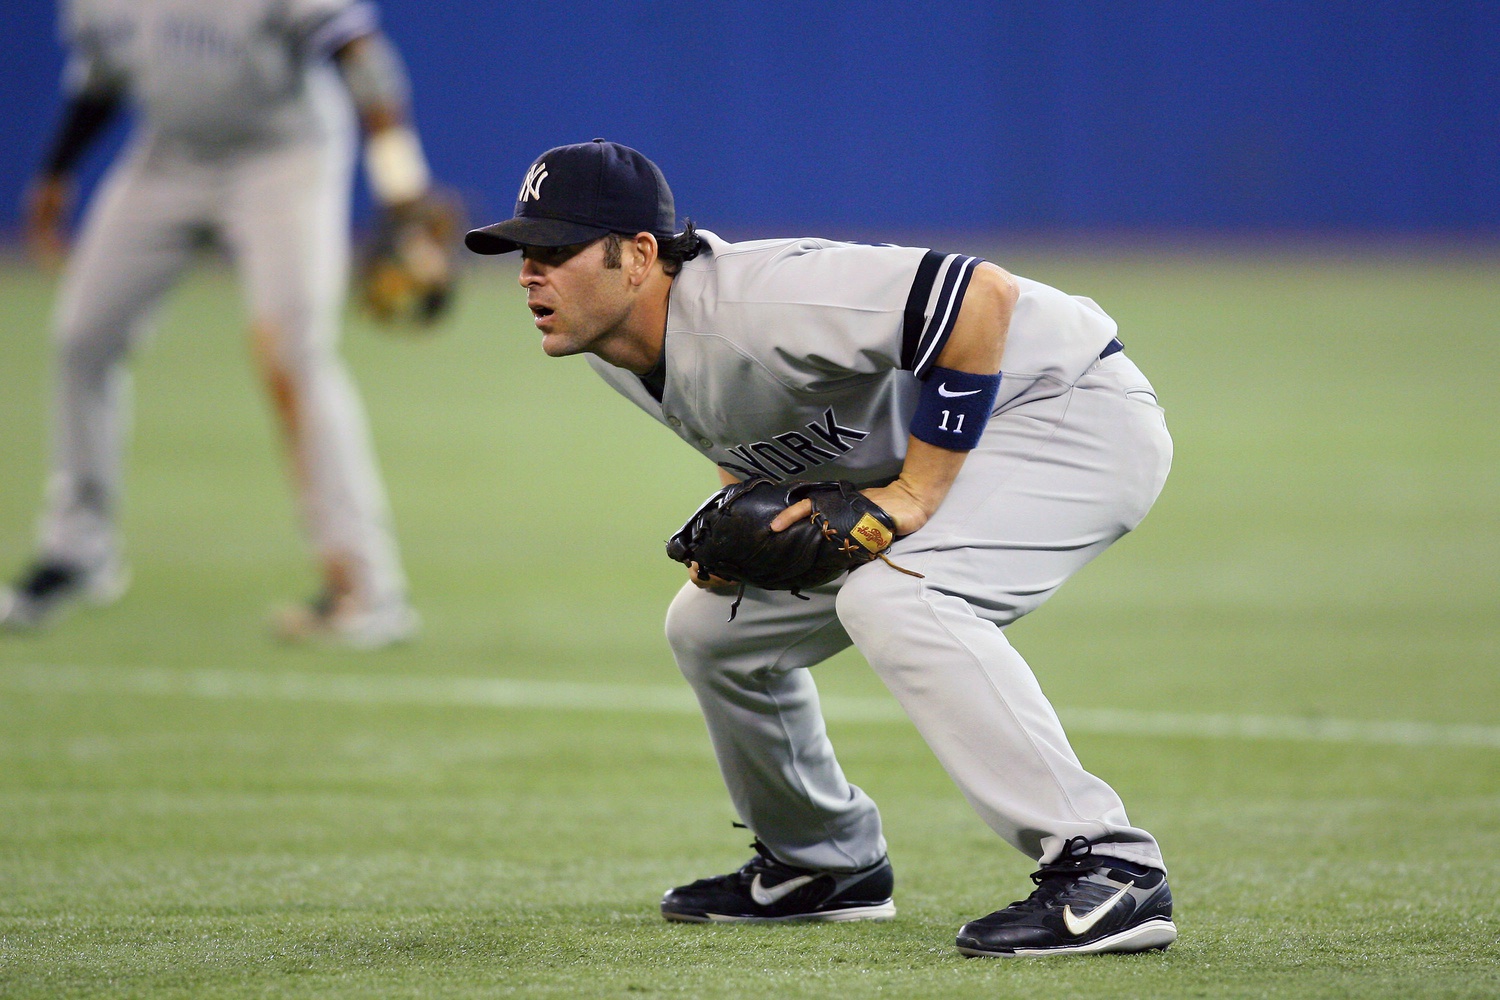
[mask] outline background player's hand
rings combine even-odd
[[[34,180],[26,192],[24,206],[27,245],[37,263],[50,270],[60,267],[67,251],[66,222],[72,195],[71,184],[63,177],[43,175]]]
[[[711,590],[725,590],[737,588],[739,584],[734,581],[729,580],[709,574],[703,574],[697,562],[692,562],[688,564],[690,580],[697,588]]]
[[[457,272],[456,256],[461,234],[467,226],[465,209],[457,195],[444,189],[435,189],[418,198],[384,208],[376,234],[362,252],[356,283],[359,296],[374,318],[384,326],[408,330],[429,329],[448,312],[451,305]]]

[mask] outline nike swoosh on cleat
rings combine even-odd
[[[1075,917],[1069,905],[1064,907],[1064,923],[1069,933],[1076,937],[1084,935],[1096,925],[1136,884],[1132,881],[1103,903],[1097,906],[1082,918]]]
[[[956,391],[948,390],[945,383],[939,385],[938,392],[940,396],[951,398],[966,396],[976,394],[984,390],[979,389],[967,391]]]
[[[762,906],[769,906],[773,905],[797,889],[813,881],[818,876],[798,876],[769,888],[762,886],[761,877],[758,873],[751,884],[750,893],[755,903]]]

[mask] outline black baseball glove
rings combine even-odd
[[[768,478],[753,478],[719,489],[667,543],[667,556],[685,564],[697,564],[698,579],[722,578],[742,585],[729,617],[733,620],[746,585],[769,590],[786,590],[801,598],[801,590],[828,583],[844,573],[879,558],[907,575],[921,575],[895,566],[883,555],[895,539],[895,519],[847,482],[777,482]],[[772,532],[770,524],[779,513],[806,498],[812,502],[813,513],[780,532]]]
[[[373,318],[383,325],[408,329],[430,327],[445,314],[451,303],[457,267],[459,239],[467,224],[463,204],[456,194],[436,188],[417,200],[382,211],[375,233],[362,253],[356,284],[358,296]]]

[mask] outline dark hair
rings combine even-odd
[[[696,257],[702,249],[703,241],[698,235],[691,220],[686,220],[684,232],[662,239],[658,239],[658,258],[666,275],[673,276],[680,272],[683,263]],[[604,253],[603,266],[607,269],[619,269],[622,264],[621,249],[623,241],[634,237],[609,232],[604,238]]]
[[[667,275],[676,275],[680,270],[683,263],[696,257],[703,247],[703,240],[698,236],[692,220],[688,219],[685,223],[685,231],[664,240],[659,240],[658,256]]]

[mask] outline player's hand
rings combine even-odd
[[[36,179],[27,190],[24,204],[26,237],[29,249],[37,263],[48,270],[54,270],[60,267],[66,255],[67,245],[65,225],[72,196],[71,185],[62,177],[44,175]]]
[[[697,562],[690,562],[689,567],[689,574],[690,580],[697,588],[715,591],[735,589],[740,585],[736,582],[709,574],[703,574]]]
[[[909,535],[927,524],[932,512],[922,500],[898,480],[888,486],[872,488],[860,491],[864,496],[884,509],[896,522],[896,535],[901,536]]]
[[[772,520],[770,524],[771,531],[780,532],[785,530],[793,524],[810,516],[814,509],[812,501],[808,499],[804,499],[785,509]]]
[[[896,522],[897,535],[902,536],[913,533],[927,523],[930,513],[918,498],[898,482],[888,486],[871,488],[859,492],[884,509]],[[804,499],[783,511],[770,523],[771,530],[779,532],[793,524],[810,516],[814,510],[811,500]]]

